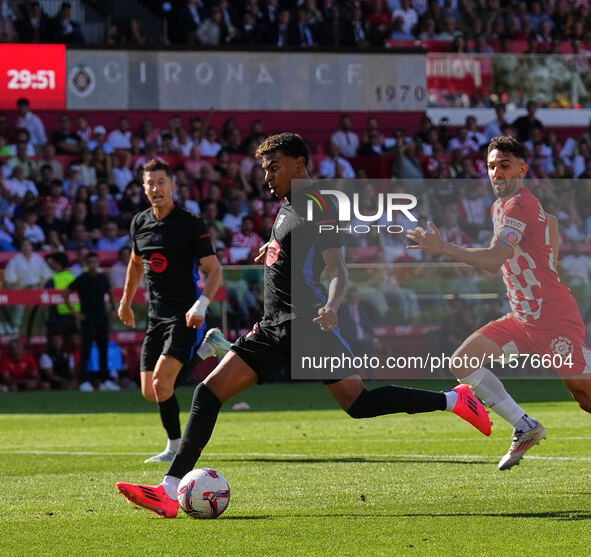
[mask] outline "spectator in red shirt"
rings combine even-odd
[[[242,221],[240,231],[234,233],[232,236],[231,246],[236,247],[247,247],[259,250],[258,249],[262,243],[261,237],[257,233],[253,231],[254,227],[254,219],[250,216],[245,216]]]
[[[49,390],[49,383],[41,380],[37,363],[35,359],[30,353],[25,351],[23,344],[20,338],[16,337],[10,341],[9,350],[3,354],[1,361],[2,363],[1,368],[7,376],[8,384],[9,389],[13,391],[24,390]]]
[[[385,38],[390,28],[391,20],[391,13],[387,8],[386,3],[381,0],[370,0],[368,7],[367,21],[369,22],[369,27],[368,38],[371,45],[376,46],[383,46]]]
[[[230,259],[234,262],[240,262],[245,260],[252,261],[258,254],[259,247],[263,244],[263,240],[257,233],[253,231],[254,227],[254,219],[250,216],[246,216],[242,219],[242,223],[239,231],[233,233],[231,242]]]
[[[72,205],[68,197],[64,194],[64,190],[62,181],[58,179],[54,179],[51,183],[50,190],[50,195],[45,198],[44,202],[52,203],[55,209],[55,218],[62,221],[68,220],[72,213]]]

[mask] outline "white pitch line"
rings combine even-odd
[[[381,458],[386,459],[390,458],[434,459],[451,459],[496,460],[497,456],[491,455],[439,455],[411,454],[331,454],[325,455],[278,453],[222,453],[206,452],[204,457],[242,457],[297,458],[307,459],[340,458],[360,459],[367,458]],[[80,451],[20,450],[5,450],[4,454],[54,455],[77,456],[144,456],[152,454],[152,452],[114,452]],[[591,461],[591,457],[544,456],[528,456],[524,458],[553,461]]]

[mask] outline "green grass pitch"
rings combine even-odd
[[[226,405],[199,465],[219,469],[229,480],[233,495],[226,513],[218,520],[198,521],[183,515],[168,521],[130,504],[115,489],[115,481],[159,483],[167,464],[142,464],[145,457],[161,450],[166,441],[154,406],[142,400],[139,391],[115,393],[21,393],[0,395],[0,556],[82,555],[259,556],[489,555],[494,556],[588,555],[591,543],[590,430],[591,416],[579,410],[559,381],[506,382],[528,411],[546,425],[549,437],[517,467],[504,473],[497,470],[497,461],[509,447],[511,428],[497,419],[489,439],[455,416],[443,412],[411,416],[404,414],[355,421],[339,410],[324,386],[312,384],[273,384],[253,388]],[[178,392],[185,422],[193,389],[185,387]],[[231,412],[231,404],[247,400],[252,409],[245,412]],[[453,382],[423,384],[428,388],[450,388]]]

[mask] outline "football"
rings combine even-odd
[[[228,505],[230,500],[230,488],[229,484],[222,474],[214,470],[206,468],[199,468],[191,471],[184,476],[178,486],[178,502],[183,511],[193,518],[204,519],[209,519],[218,517],[224,512]]]

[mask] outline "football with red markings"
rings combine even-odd
[[[204,519],[216,518],[224,512],[230,502],[230,487],[228,482],[220,472],[206,468],[199,468],[191,471],[184,476],[178,486],[178,502],[183,511],[193,518]]]

